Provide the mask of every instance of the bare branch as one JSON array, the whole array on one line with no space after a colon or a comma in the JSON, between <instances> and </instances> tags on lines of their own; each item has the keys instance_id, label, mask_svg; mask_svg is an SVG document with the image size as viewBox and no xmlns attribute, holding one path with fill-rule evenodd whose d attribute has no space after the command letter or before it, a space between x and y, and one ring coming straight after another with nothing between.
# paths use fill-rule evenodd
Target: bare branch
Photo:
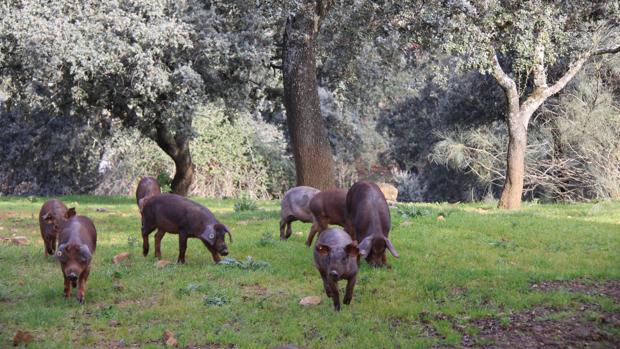
<instances>
[{"instance_id":1,"label":"bare branch","mask_svg":"<svg viewBox=\"0 0 620 349\"><path fill-rule=\"evenodd\" d=\"M495 79L504 91L508 100L510 110L519 110L519 97L515 81L506 74L502 68L498 60L497 55L494 51L493 54L493 61L492 74Z\"/></svg>"},{"instance_id":2,"label":"bare branch","mask_svg":"<svg viewBox=\"0 0 620 349\"><path fill-rule=\"evenodd\" d=\"M612 54L619 53L620 51L620 46L615 46L617 47L607 48L603 48L596 50L591 54L592 56L606 54Z\"/></svg>"}]
</instances>

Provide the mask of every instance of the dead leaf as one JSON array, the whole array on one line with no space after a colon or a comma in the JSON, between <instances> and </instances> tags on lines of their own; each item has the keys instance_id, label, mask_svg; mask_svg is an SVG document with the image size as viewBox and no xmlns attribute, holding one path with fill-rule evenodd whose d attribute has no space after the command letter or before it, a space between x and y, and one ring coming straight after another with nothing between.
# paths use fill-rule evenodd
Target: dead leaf
<instances>
[{"instance_id":1,"label":"dead leaf","mask_svg":"<svg viewBox=\"0 0 620 349\"><path fill-rule=\"evenodd\" d=\"M439 215L437 218L437 221L445 221L445 217L443 215Z\"/></svg>"},{"instance_id":2,"label":"dead leaf","mask_svg":"<svg viewBox=\"0 0 620 349\"><path fill-rule=\"evenodd\" d=\"M29 244L29 241L26 237L22 236L16 236L12 238L11 237L11 242L15 245L16 245L20 246Z\"/></svg>"},{"instance_id":3,"label":"dead leaf","mask_svg":"<svg viewBox=\"0 0 620 349\"><path fill-rule=\"evenodd\" d=\"M165 330L163 335L164 337L165 344L168 346L171 346L176 347L178 344L177 340L172 332L168 330Z\"/></svg>"},{"instance_id":4,"label":"dead leaf","mask_svg":"<svg viewBox=\"0 0 620 349\"><path fill-rule=\"evenodd\" d=\"M124 252L119 254L115 256L114 256L112 260L114 264L117 264L126 259L130 256L130 253L126 252Z\"/></svg>"},{"instance_id":5,"label":"dead leaf","mask_svg":"<svg viewBox=\"0 0 620 349\"><path fill-rule=\"evenodd\" d=\"M17 331L13 339L13 346L17 346L22 344L24 345L28 345L34 339L33 335L29 332L27 331L17 330Z\"/></svg>"},{"instance_id":6,"label":"dead leaf","mask_svg":"<svg viewBox=\"0 0 620 349\"><path fill-rule=\"evenodd\" d=\"M160 269L163 268L170 264L171 262L167 260L160 260L155 263L155 266Z\"/></svg>"},{"instance_id":7,"label":"dead leaf","mask_svg":"<svg viewBox=\"0 0 620 349\"><path fill-rule=\"evenodd\" d=\"M115 320L110 320L108 323L109 326L111 327L115 327L120 325L119 321Z\"/></svg>"},{"instance_id":8,"label":"dead leaf","mask_svg":"<svg viewBox=\"0 0 620 349\"><path fill-rule=\"evenodd\" d=\"M299 303L300 305L305 306L313 306L317 305L321 303L321 297L317 296L309 296L302 298Z\"/></svg>"}]
</instances>

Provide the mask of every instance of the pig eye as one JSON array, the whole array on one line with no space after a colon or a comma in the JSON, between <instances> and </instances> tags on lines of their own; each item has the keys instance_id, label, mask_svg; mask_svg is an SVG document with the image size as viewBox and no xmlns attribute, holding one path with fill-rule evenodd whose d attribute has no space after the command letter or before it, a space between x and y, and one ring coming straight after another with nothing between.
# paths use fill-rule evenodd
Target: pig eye
<instances>
[{"instance_id":1,"label":"pig eye","mask_svg":"<svg viewBox=\"0 0 620 349\"><path fill-rule=\"evenodd\" d=\"M214 239L215 236L214 233L212 233L209 235L209 239Z\"/></svg>"}]
</instances>

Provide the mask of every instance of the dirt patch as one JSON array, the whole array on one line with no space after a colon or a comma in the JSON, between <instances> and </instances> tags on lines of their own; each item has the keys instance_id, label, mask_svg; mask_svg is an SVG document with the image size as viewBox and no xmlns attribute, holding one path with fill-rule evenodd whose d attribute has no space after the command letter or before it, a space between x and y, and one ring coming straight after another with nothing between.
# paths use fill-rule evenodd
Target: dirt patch
<instances>
[{"instance_id":1,"label":"dirt patch","mask_svg":"<svg viewBox=\"0 0 620 349\"><path fill-rule=\"evenodd\" d=\"M571 309L557 309L549 307L540 306L528 311L511 314L508 319L486 318L472 320L471 324L480 330L474 337L464 336L461 345L465 347L500 348L620 348L620 337L614 335L614 329L620 328L620 313L602 312L599 305L581 305L577 310ZM585 314L597 314L593 318Z\"/></svg>"},{"instance_id":2,"label":"dirt patch","mask_svg":"<svg viewBox=\"0 0 620 349\"><path fill-rule=\"evenodd\" d=\"M610 280L603 283L597 283L591 280L582 280L579 279L575 280L553 280L532 284L531 289L542 291L553 291L563 289L572 292L582 293L593 296L601 296L613 298L616 303L620 304L620 280Z\"/></svg>"},{"instance_id":3,"label":"dirt patch","mask_svg":"<svg viewBox=\"0 0 620 349\"><path fill-rule=\"evenodd\" d=\"M268 289L259 285L260 284L253 284L249 285L243 285L241 286L245 294L249 296L257 295L258 296L263 297L268 295Z\"/></svg>"}]
</instances>

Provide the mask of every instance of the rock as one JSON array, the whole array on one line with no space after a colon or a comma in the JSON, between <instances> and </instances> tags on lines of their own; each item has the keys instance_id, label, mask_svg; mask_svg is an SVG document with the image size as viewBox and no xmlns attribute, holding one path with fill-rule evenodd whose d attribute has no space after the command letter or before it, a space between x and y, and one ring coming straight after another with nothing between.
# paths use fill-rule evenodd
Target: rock
<instances>
[{"instance_id":1,"label":"rock","mask_svg":"<svg viewBox=\"0 0 620 349\"><path fill-rule=\"evenodd\" d=\"M124 290L124 285L119 281L117 280L113 282L113 287L115 291L120 292Z\"/></svg>"},{"instance_id":2,"label":"rock","mask_svg":"<svg viewBox=\"0 0 620 349\"><path fill-rule=\"evenodd\" d=\"M16 236L11 238L11 242L15 245L16 245L20 246L29 244L29 240L26 237L22 236Z\"/></svg>"},{"instance_id":3,"label":"rock","mask_svg":"<svg viewBox=\"0 0 620 349\"><path fill-rule=\"evenodd\" d=\"M439 215L437 218L437 221L445 221L445 217L443 215Z\"/></svg>"},{"instance_id":4,"label":"rock","mask_svg":"<svg viewBox=\"0 0 620 349\"><path fill-rule=\"evenodd\" d=\"M160 260L155 263L155 266L160 269L163 268L170 264L171 262L167 260Z\"/></svg>"},{"instance_id":5,"label":"rock","mask_svg":"<svg viewBox=\"0 0 620 349\"><path fill-rule=\"evenodd\" d=\"M34 339L33 335L29 332L27 331L17 330L17 331L14 336L13 341L13 346L17 346L22 345L27 346Z\"/></svg>"},{"instance_id":6,"label":"rock","mask_svg":"<svg viewBox=\"0 0 620 349\"><path fill-rule=\"evenodd\" d=\"M390 184L386 183L377 183L377 184L384 195L386 201L396 202L397 200L398 193L398 189L394 186Z\"/></svg>"},{"instance_id":7,"label":"rock","mask_svg":"<svg viewBox=\"0 0 620 349\"><path fill-rule=\"evenodd\" d=\"M178 344L177 340L172 332L168 330L165 330L163 335L166 346L171 346L176 347Z\"/></svg>"},{"instance_id":8,"label":"rock","mask_svg":"<svg viewBox=\"0 0 620 349\"><path fill-rule=\"evenodd\" d=\"M115 256L114 256L112 260L114 264L117 264L126 259L130 256L130 253L126 252L124 252L119 254Z\"/></svg>"},{"instance_id":9,"label":"rock","mask_svg":"<svg viewBox=\"0 0 620 349\"><path fill-rule=\"evenodd\" d=\"M321 298L318 296L309 296L302 298L299 303L300 305L305 306L313 306L317 305L321 303Z\"/></svg>"},{"instance_id":10,"label":"rock","mask_svg":"<svg viewBox=\"0 0 620 349\"><path fill-rule=\"evenodd\" d=\"M103 208L96 208L96 212L107 212L108 210L109 209Z\"/></svg>"}]
</instances>

